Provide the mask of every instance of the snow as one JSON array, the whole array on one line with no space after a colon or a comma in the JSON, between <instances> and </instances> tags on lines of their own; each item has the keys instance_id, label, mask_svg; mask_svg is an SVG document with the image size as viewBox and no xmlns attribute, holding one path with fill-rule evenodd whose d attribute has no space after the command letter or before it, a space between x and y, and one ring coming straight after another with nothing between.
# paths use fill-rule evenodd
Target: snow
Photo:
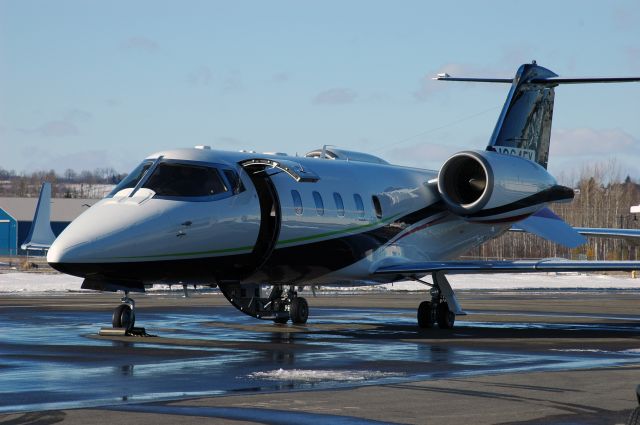
<instances>
[{"instance_id":1,"label":"snow","mask_svg":"<svg viewBox=\"0 0 640 425\"><path fill-rule=\"evenodd\" d=\"M0 293L19 293L26 292L30 293L49 292L58 292L79 291L82 283L83 279L77 277L60 274L27 273L23 272L9 272L0 274Z\"/></svg>"},{"instance_id":2,"label":"snow","mask_svg":"<svg viewBox=\"0 0 640 425\"><path fill-rule=\"evenodd\" d=\"M525 274L476 274L452 275L447 277L454 290L489 290L552 289L636 289L640 290L640 279L632 279L629 274L611 275L568 273L556 273L542 274L529 273ZM54 273L29 273L14 271L0 273L0 293L32 293L81 291L82 278ZM336 292L343 290L354 291L382 290L387 291L423 291L429 289L425 285L411 281L405 281L373 286L365 286L342 288L333 287L329 288L320 288ZM169 288L165 285L154 286L154 290L165 291ZM182 291L181 285L175 285L172 289ZM425 279L430 282L430 277Z\"/></svg>"},{"instance_id":3,"label":"snow","mask_svg":"<svg viewBox=\"0 0 640 425\"><path fill-rule=\"evenodd\" d=\"M378 379L398 376L397 373L374 371L360 371L338 370L321 370L295 369L289 370L279 369L277 370L262 372L254 372L248 375L249 378L256 379L283 381L312 382L333 381L348 382L361 381L373 379Z\"/></svg>"}]
</instances>

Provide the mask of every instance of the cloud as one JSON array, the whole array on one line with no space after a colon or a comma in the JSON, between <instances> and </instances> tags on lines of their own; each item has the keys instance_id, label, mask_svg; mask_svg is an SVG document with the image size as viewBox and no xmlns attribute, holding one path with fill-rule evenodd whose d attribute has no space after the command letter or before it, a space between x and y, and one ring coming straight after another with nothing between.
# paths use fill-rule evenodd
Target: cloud
<instances>
[{"instance_id":1,"label":"cloud","mask_svg":"<svg viewBox=\"0 0 640 425\"><path fill-rule=\"evenodd\" d=\"M573 129L564 129L552 130L550 156L568 156L573 157L584 156L599 156L612 154L619 155L636 155L640 154L640 141L624 131L617 129L606 129L577 128Z\"/></svg>"},{"instance_id":2,"label":"cloud","mask_svg":"<svg viewBox=\"0 0 640 425\"><path fill-rule=\"evenodd\" d=\"M75 124L69 121L63 120L59 120L57 121L50 121L39 126L35 131L38 134L44 137L63 137L74 136L78 135L79 131Z\"/></svg>"},{"instance_id":3,"label":"cloud","mask_svg":"<svg viewBox=\"0 0 640 425\"><path fill-rule=\"evenodd\" d=\"M65 115L64 121L71 122L85 122L90 121L93 116L91 113L85 110L75 108L68 111Z\"/></svg>"},{"instance_id":4,"label":"cloud","mask_svg":"<svg viewBox=\"0 0 640 425\"><path fill-rule=\"evenodd\" d=\"M121 43L121 48L125 50L137 51L151 53L157 51L159 47L158 43L146 37L142 36L132 36Z\"/></svg>"},{"instance_id":5,"label":"cloud","mask_svg":"<svg viewBox=\"0 0 640 425\"><path fill-rule=\"evenodd\" d=\"M355 91L347 88L335 88L326 90L316 95L313 100L313 103L319 105L337 105L348 104L354 102L358 95Z\"/></svg>"},{"instance_id":6,"label":"cloud","mask_svg":"<svg viewBox=\"0 0 640 425\"><path fill-rule=\"evenodd\" d=\"M31 145L23 148L20 155L29 160L24 168L31 171L40 170L48 170L53 169L60 172L70 168L77 171L86 170L93 170L97 168L108 168L113 167L118 169L109 151L100 149L63 153L54 152L40 147ZM128 171L130 167L123 169L119 169L119 171Z\"/></svg>"},{"instance_id":7,"label":"cloud","mask_svg":"<svg viewBox=\"0 0 640 425\"><path fill-rule=\"evenodd\" d=\"M274 83L284 83L290 81L291 77L289 74L282 72L274 74L271 78L270 81Z\"/></svg>"},{"instance_id":8,"label":"cloud","mask_svg":"<svg viewBox=\"0 0 640 425\"><path fill-rule=\"evenodd\" d=\"M243 85L242 76L240 72L235 70L230 72L227 77L223 80L221 90L222 94L231 94L239 92L243 90Z\"/></svg>"},{"instance_id":9,"label":"cloud","mask_svg":"<svg viewBox=\"0 0 640 425\"><path fill-rule=\"evenodd\" d=\"M211 69L207 66L200 66L200 67L191 72L188 77L188 82L195 86L206 86L210 84L212 80L213 76Z\"/></svg>"},{"instance_id":10,"label":"cloud","mask_svg":"<svg viewBox=\"0 0 640 425\"><path fill-rule=\"evenodd\" d=\"M107 98L109 99L105 99L105 104L110 107L117 107L121 105L122 103L123 102L119 99L113 98Z\"/></svg>"},{"instance_id":11,"label":"cloud","mask_svg":"<svg viewBox=\"0 0 640 425\"><path fill-rule=\"evenodd\" d=\"M387 150L383 156L383 158L387 159L394 163L422 168L427 168L438 169L444 162L447 159L454 154L463 150L467 150L469 146L466 147L434 143L422 143L409 146L398 147Z\"/></svg>"}]
</instances>

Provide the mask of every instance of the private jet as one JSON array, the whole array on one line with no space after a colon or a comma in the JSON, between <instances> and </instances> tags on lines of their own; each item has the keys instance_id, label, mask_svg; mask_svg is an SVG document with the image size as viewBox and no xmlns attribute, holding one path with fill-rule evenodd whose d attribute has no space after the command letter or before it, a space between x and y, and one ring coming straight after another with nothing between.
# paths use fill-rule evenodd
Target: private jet
<instances>
[{"instance_id":1,"label":"private jet","mask_svg":"<svg viewBox=\"0 0 640 425\"><path fill-rule=\"evenodd\" d=\"M308 302L298 294L299 287L372 285L413 278L430 286L429 297L416 309L419 327L453 328L456 316L464 313L445 275L455 273L487 273L640 270L638 261L599 262L552 259L533 261L460 261L455 258L514 226L565 246L576 247L586 240L548 208L549 203L571 201L575 191L560 185L547 171L555 87L564 84L629 82L640 81L640 77L618 78L563 78L534 62L520 66L513 78L459 78L440 73L436 80L511 84L510 90L486 149L456 152L436 171L394 165L373 155L325 146L300 157L280 153L226 152L204 146L158 152L146 158L106 196L73 221L52 244L46 260L58 271L84 278L82 288L103 291L124 291L122 302L113 312L112 327L131 329L135 322L135 303L129 294L160 283L218 287L231 304L247 315L277 323L305 324L309 314Z\"/></svg>"}]
</instances>

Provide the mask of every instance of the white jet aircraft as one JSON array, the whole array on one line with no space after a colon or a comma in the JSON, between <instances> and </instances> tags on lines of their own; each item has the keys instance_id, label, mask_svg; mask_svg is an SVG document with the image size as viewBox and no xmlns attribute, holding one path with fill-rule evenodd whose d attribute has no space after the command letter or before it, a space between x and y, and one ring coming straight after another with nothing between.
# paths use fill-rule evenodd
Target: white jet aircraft
<instances>
[{"instance_id":1,"label":"white jet aircraft","mask_svg":"<svg viewBox=\"0 0 640 425\"><path fill-rule=\"evenodd\" d=\"M456 314L464 314L445 275L451 273L640 270L639 262L599 262L556 260L524 261L454 261L458 256L515 226L571 248L584 242L584 238L547 208L548 203L570 201L574 195L572 188L560 186L547 170L555 87L561 84L640 81L640 78L563 78L534 63L521 65L513 79L454 78L442 73L435 79L447 81L468 81L512 84L509 93L486 150L456 152L438 171L396 166L369 154L324 147L299 158L278 153L230 152L212 150L205 146L159 152L148 157L107 196L72 222L50 247L47 259L51 266L62 272L86 278L81 288L125 292L121 305L113 312L113 327L131 329L135 321L134 302L128 295L156 282L218 286L229 301L245 314L279 323L306 323L309 309L305 299L297 295L296 287L307 285L330 285L379 284L432 274L430 298L418 307L418 326L452 328Z\"/></svg>"}]
</instances>

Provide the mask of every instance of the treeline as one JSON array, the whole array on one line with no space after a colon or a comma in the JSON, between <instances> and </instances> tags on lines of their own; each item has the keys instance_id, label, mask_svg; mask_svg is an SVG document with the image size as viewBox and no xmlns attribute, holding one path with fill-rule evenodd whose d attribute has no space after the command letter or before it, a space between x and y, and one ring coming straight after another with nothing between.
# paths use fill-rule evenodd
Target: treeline
<instances>
[{"instance_id":1,"label":"treeline","mask_svg":"<svg viewBox=\"0 0 640 425\"><path fill-rule=\"evenodd\" d=\"M58 174L53 170L19 174L12 170L6 170L0 167L0 197L38 197L42 182L50 182L52 186L52 197L65 198L100 198L110 191L111 187L119 182L126 174L119 173L112 168L98 168L92 171L86 170L79 172L68 168L62 175Z\"/></svg>"},{"instance_id":2,"label":"treeline","mask_svg":"<svg viewBox=\"0 0 640 425\"><path fill-rule=\"evenodd\" d=\"M628 176L624 179L619 179L619 170L615 162L589 166L583 170L577 181L567 182L559 179L560 183L575 188L575 196L572 202L551 204L550 208L572 226L578 227L617 228L636 229L640 228L640 217L630 213L631 206L640 204L640 185ZM531 234L508 232L500 237L486 243L466 255L473 257L478 257L490 259L528 259L558 257L573 259L604 260L637 260L639 241L637 245L622 239L604 238L588 238L588 243L575 249L569 249Z\"/></svg>"}]
</instances>

